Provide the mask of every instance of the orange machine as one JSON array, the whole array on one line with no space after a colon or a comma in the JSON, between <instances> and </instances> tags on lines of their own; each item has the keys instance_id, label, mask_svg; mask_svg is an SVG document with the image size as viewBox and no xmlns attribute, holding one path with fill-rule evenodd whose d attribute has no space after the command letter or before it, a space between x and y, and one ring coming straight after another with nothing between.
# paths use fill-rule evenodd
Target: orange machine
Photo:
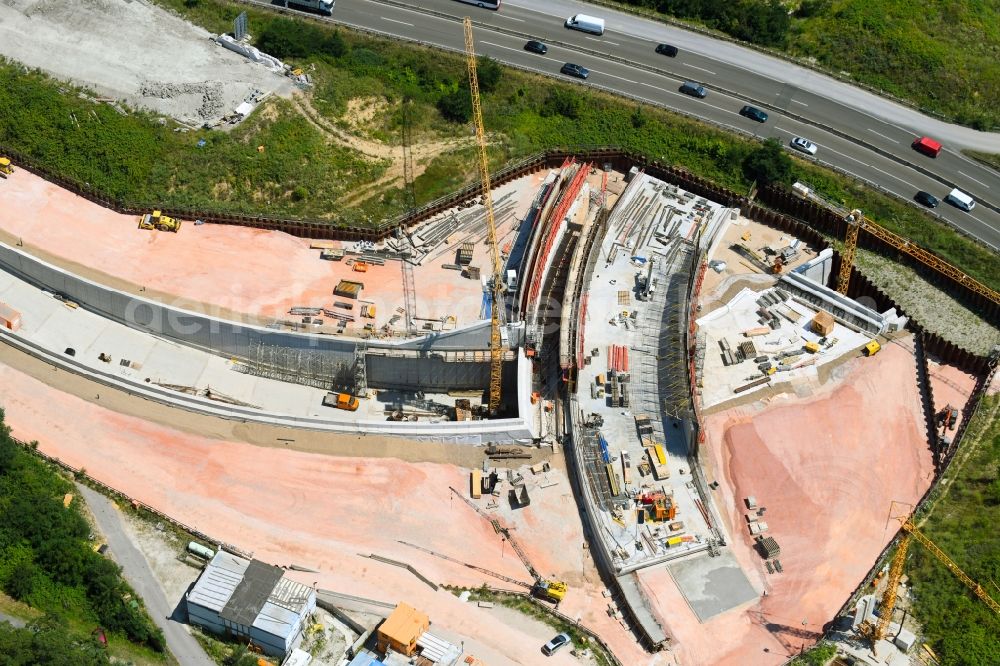
<instances>
[{"instance_id":1,"label":"orange machine","mask_svg":"<svg viewBox=\"0 0 1000 666\"><path fill-rule=\"evenodd\" d=\"M673 520L676 516L676 507L671 498L661 491L650 492L640 496L640 501L646 510L649 519L655 521L664 521Z\"/></svg>"}]
</instances>

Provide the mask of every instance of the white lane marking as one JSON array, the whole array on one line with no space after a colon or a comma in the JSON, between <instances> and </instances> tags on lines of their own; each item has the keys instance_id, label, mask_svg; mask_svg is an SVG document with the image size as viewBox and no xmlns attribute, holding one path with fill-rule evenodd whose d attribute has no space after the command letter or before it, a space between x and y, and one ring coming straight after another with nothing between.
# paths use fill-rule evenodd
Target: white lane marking
<instances>
[{"instance_id":1,"label":"white lane marking","mask_svg":"<svg viewBox=\"0 0 1000 666\"><path fill-rule=\"evenodd\" d=\"M712 75L716 75L716 73L710 70L708 70L704 68L689 64L685 66L702 71Z\"/></svg>"},{"instance_id":2,"label":"white lane marking","mask_svg":"<svg viewBox=\"0 0 1000 666\"><path fill-rule=\"evenodd\" d=\"M608 41L594 37L587 36L586 38L592 41L596 41L602 43L616 46L620 46L620 44L615 42Z\"/></svg>"},{"instance_id":3,"label":"white lane marking","mask_svg":"<svg viewBox=\"0 0 1000 666\"><path fill-rule=\"evenodd\" d=\"M479 44L487 45L502 49L519 52L525 51L523 48L516 48L480 40ZM532 54L532 57L548 60L555 62L564 62L566 61L539 54Z\"/></svg>"},{"instance_id":4,"label":"white lane marking","mask_svg":"<svg viewBox=\"0 0 1000 666\"><path fill-rule=\"evenodd\" d=\"M897 144L900 142L887 136L869 128L867 131L871 132L885 139Z\"/></svg>"},{"instance_id":5,"label":"white lane marking","mask_svg":"<svg viewBox=\"0 0 1000 666\"><path fill-rule=\"evenodd\" d=\"M507 20L519 22L525 22L525 20L523 19L507 16L503 16L504 19Z\"/></svg>"},{"instance_id":6,"label":"white lane marking","mask_svg":"<svg viewBox=\"0 0 1000 666\"><path fill-rule=\"evenodd\" d=\"M959 170L959 171L956 172L967 178L979 184L988 189L989 189L990 186L970 176Z\"/></svg>"},{"instance_id":7,"label":"white lane marking","mask_svg":"<svg viewBox=\"0 0 1000 666\"><path fill-rule=\"evenodd\" d=\"M880 172L906 185L915 190L922 189L917 186L907 181L906 181L894 174L874 166L864 161L855 158L849 155L842 153L831 148L827 147L826 150L833 153L862 165Z\"/></svg>"},{"instance_id":8,"label":"white lane marking","mask_svg":"<svg viewBox=\"0 0 1000 666\"><path fill-rule=\"evenodd\" d=\"M660 90L662 89L662 86L657 85L645 82L639 82L640 85L644 85L655 89Z\"/></svg>"},{"instance_id":9,"label":"white lane marking","mask_svg":"<svg viewBox=\"0 0 1000 666\"><path fill-rule=\"evenodd\" d=\"M403 25L411 27L414 27L414 24L385 17L380 17L382 20Z\"/></svg>"},{"instance_id":10,"label":"white lane marking","mask_svg":"<svg viewBox=\"0 0 1000 666\"><path fill-rule=\"evenodd\" d=\"M626 79L623 77L607 73L598 72L597 70L589 70L593 73L600 73L607 76L614 78L633 84L637 84L637 82L632 80Z\"/></svg>"},{"instance_id":11,"label":"white lane marking","mask_svg":"<svg viewBox=\"0 0 1000 666\"><path fill-rule=\"evenodd\" d=\"M809 106L807 103L796 100L793 99L792 102L800 105L808 107Z\"/></svg>"}]
</instances>

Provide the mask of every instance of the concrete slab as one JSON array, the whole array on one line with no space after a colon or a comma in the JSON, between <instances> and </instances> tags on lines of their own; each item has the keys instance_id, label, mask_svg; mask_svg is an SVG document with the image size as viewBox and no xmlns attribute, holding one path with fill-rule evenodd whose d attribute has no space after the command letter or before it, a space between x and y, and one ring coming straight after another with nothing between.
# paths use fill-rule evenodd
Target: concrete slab
<instances>
[{"instance_id":1,"label":"concrete slab","mask_svg":"<svg viewBox=\"0 0 1000 666\"><path fill-rule=\"evenodd\" d=\"M699 620L703 622L719 614L755 599L759 596L750 583L739 564L730 552L726 552L717 557L711 558L705 557L687 558L667 565L668 570Z\"/></svg>"},{"instance_id":2,"label":"concrete slab","mask_svg":"<svg viewBox=\"0 0 1000 666\"><path fill-rule=\"evenodd\" d=\"M703 408L715 407L732 400L740 399L774 385L787 382L793 392L818 382L817 368L847 355L856 354L871 338L837 322L826 340L829 346L822 345L816 354L805 352L804 345L810 342L820 343L823 338L812 331L809 325L817 310L792 299L771 308L778 313L780 326L764 334L748 337L745 332L768 327L761 325L758 300L766 295L776 293L774 288L758 290L743 288L726 303L698 319L699 332L705 334L706 352L701 381ZM752 342L756 351L753 358L725 366L720 344L725 339L734 354L741 343ZM778 370L771 377L771 382L737 394L736 389L764 376L753 359L762 356ZM797 358L778 358L781 353L797 354Z\"/></svg>"},{"instance_id":3,"label":"concrete slab","mask_svg":"<svg viewBox=\"0 0 1000 666\"><path fill-rule=\"evenodd\" d=\"M587 351L598 350L591 363L579 370L578 401L584 414L597 413L605 420L599 431L606 438L615 474L622 478L621 458L630 460L630 483L621 478L620 512L616 518L607 509L598 513L605 526L603 534L623 571L705 550L711 533L697 505L698 494L693 484L686 440L673 415L676 410L662 388L670 375L685 380L686 366L671 367L671 356L661 357L664 336L670 336L670 308L678 298L683 301L691 249L689 242L699 227L717 223L727 209L642 174L626 190L617 201L609 219L609 229L600 242L600 255L591 282L586 286L588 302L584 346ZM673 497L680 526L672 530L666 525L640 521L632 498L639 494L660 490ZM629 358L628 406L611 405L608 349L613 345L626 348ZM665 447L669 477L662 480L639 470L647 456L642 437L647 437ZM600 459L593 461L593 479L609 474ZM639 433L636 416L648 416L650 432ZM647 278L655 285L647 299L644 287ZM681 537L685 541L666 546L667 537ZM591 387L599 388L602 395L594 396Z\"/></svg>"}]
</instances>

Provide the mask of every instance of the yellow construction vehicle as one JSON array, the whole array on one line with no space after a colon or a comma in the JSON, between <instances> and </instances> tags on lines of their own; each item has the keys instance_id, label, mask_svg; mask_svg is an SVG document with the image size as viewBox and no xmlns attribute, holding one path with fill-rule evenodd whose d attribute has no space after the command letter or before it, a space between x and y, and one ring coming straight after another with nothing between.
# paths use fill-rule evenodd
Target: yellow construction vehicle
<instances>
[{"instance_id":1,"label":"yellow construction vehicle","mask_svg":"<svg viewBox=\"0 0 1000 666\"><path fill-rule=\"evenodd\" d=\"M13 174L14 170L9 159L5 157L0 157L0 177L4 177L4 178L8 175Z\"/></svg>"},{"instance_id":2,"label":"yellow construction vehicle","mask_svg":"<svg viewBox=\"0 0 1000 666\"><path fill-rule=\"evenodd\" d=\"M814 341L810 341L805 343L804 348L805 351L811 354L819 353L819 344Z\"/></svg>"},{"instance_id":3,"label":"yellow construction vehicle","mask_svg":"<svg viewBox=\"0 0 1000 666\"><path fill-rule=\"evenodd\" d=\"M348 411L357 411L360 405L358 398L348 393L334 393L330 392L322 400L324 406L333 407Z\"/></svg>"},{"instance_id":4,"label":"yellow construction vehicle","mask_svg":"<svg viewBox=\"0 0 1000 666\"><path fill-rule=\"evenodd\" d=\"M881 346L879 342L875 340L872 340L866 344L863 349L863 353L866 357L870 357L875 355L881 350Z\"/></svg>"},{"instance_id":5,"label":"yellow construction vehicle","mask_svg":"<svg viewBox=\"0 0 1000 666\"><path fill-rule=\"evenodd\" d=\"M539 598L557 603L561 602L564 598L568 588L566 583L561 581L553 581L538 579L532 589L532 594Z\"/></svg>"},{"instance_id":6,"label":"yellow construction vehicle","mask_svg":"<svg viewBox=\"0 0 1000 666\"><path fill-rule=\"evenodd\" d=\"M155 210L151 213L142 215L139 219L138 229L151 230L167 231L176 233L181 228L181 222L171 217L163 215L160 210Z\"/></svg>"}]
</instances>

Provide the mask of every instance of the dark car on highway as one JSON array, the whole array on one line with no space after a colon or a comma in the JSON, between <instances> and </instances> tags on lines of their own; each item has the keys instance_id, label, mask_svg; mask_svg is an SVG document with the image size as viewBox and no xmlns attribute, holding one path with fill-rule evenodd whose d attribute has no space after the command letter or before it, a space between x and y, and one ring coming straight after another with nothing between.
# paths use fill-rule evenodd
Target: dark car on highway
<instances>
[{"instance_id":1,"label":"dark car on highway","mask_svg":"<svg viewBox=\"0 0 1000 666\"><path fill-rule=\"evenodd\" d=\"M547 54L547 46L543 43L539 41L535 40L531 40L526 43L524 47L525 50L533 53L540 54Z\"/></svg>"},{"instance_id":2,"label":"dark car on highway","mask_svg":"<svg viewBox=\"0 0 1000 666\"><path fill-rule=\"evenodd\" d=\"M679 89L680 92L689 95L700 98L705 98L707 95L707 90L700 84L688 81L683 83Z\"/></svg>"},{"instance_id":3,"label":"dark car on highway","mask_svg":"<svg viewBox=\"0 0 1000 666\"><path fill-rule=\"evenodd\" d=\"M656 53L665 55L669 57L676 57L678 53L678 48L672 45L662 43L657 45L655 51Z\"/></svg>"},{"instance_id":4,"label":"dark car on highway","mask_svg":"<svg viewBox=\"0 0 1000 666\"><path fill-rule=\"evenodd\" d=\"M766 122L768 117L767 113L749 105L747 105L742 107L739 113L743 116L751 119L757 122L762 123Z\"/></svg>"},{"instance_id":5,"label":"dark car on highway","mask_svg":"<svg viewBox=\"0 0 1000 666\"><path fill-rule=\"evenodd\" d=\"M583 79L587 79L589 75L589 70L579 65L571 63L565 63L561 69L561 73L576 77Z\"/></svg>"},{"instance_id":6,"label":"dark car on highway","mask_svg":"<svg viewBox=\"0 0 1000 666\"><path fill-rule=\"evenodd\" d=\"M933 195L925 191L918 191L914 197L917 202L929 208L937 207L939 203L939 199Z\"/></svg>"}]
</instances>

